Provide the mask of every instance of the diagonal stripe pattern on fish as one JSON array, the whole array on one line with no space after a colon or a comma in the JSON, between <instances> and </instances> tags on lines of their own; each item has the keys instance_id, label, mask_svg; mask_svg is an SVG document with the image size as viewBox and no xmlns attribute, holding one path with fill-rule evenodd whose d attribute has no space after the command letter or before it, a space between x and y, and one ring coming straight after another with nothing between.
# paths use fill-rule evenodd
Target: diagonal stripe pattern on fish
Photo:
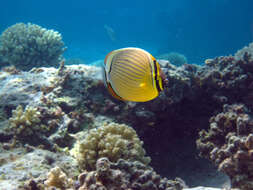
<instances>
[{"instance_id":1,"label":"diagonal stripe pattern on fish","mask_svg":"<svg viewBox=\"0 0 253 190\"><path fill-rule=\"evenodd\" d=\"M124 101L143 102L149 101L157 97L164 88L164 81L165 79L159 64L156 60L151 54L144 50L139 48L134 48L130 47L128 48L124 48L112 51L106 57L104 61L104 65L103 69L104 75L104 81L107 88L111 95L116 98Z\"/></svg>"}]
</instances>

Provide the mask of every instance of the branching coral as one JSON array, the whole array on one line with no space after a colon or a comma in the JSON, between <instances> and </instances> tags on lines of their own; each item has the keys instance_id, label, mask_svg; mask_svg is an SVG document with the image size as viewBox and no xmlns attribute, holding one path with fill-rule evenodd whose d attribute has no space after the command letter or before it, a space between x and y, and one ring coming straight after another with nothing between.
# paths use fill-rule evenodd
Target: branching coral
<instances>
[{"instance_id":1,"label":"branching coral","mask_svg":"<svg viewBox=\"0 0 253 190\"><path fill-rule=\"evenodd\" d=\"M51 113L47 110L42 110L44 109L39 110L39 108L35 107L28 106L24 109L20 104L16 109L12 111L12 116L9 120L10 126L8 129L18 140L34 145L38 145L43 144L51 147L52 145L46 137L50 135L55 130L58 125L56 117L52 112L50 116L49 114Z\"/></svg>"},{"instance_id":2,"label":"branching coral","mask_svg":"<svg viewBox=\"0 0 253 190\"><path fill-rule=\"evenodd\" d=\"M218 169L224 172L231 178L231 182L233 187L242 189L249 190L253 189L253 122L253 116L247 108L243 105L233 104L235 105L225 105L222 112L215 116L210 119L210 129L207 131L202 130L200 133L200 137L197 141L197 146L200 151L200 155L204 156L214 162L218 167Z\"/></svg>"},{"instance_id":3,"label":"branching coral","mask_svg":"<svg viewBox=\"0 0 253 190\"><path fill-rule=\"evenodd\" d=\"M71 151L76 158L79 162L80 167L83 169L90 170L94 169L97 159L104 157L108 157L110 161L115 162L120 158L128 160L137 160L147 165L150 161L150 157L145 157L145 151L142 147L143 142L139 139L134 129L124 124L111 123L109 124L105 124L97 129L90 130L84 139L76 143L75 147Z\"/></svg>"},{"instance_id":4,"label":"branching coral","mask_svg":"<svg viewBox=\"0 0 253 190\"><path fill-rule=\"evenodd\" d=\"M48 187L55 187L61 189L67 189L73 186L74 181L70 178L68 178L66 174L58 167L54 167L56 168L52 168L48 174L47 179L45 182L45 186Z\"/></svg>"},{"instance_id":5,"label":"branching coral","mask_svg":"<svg viewBox=\"0 0 253 190\"><path fill-rule=\"evenodd\" d=\"M65 49L61 34L53 30L48 30L39 26L35 24L27 23L29 24L18 23L12 26L11 26L4 31L0 37L0 54L3 60L16 67L24 70L28 70L34 67L43 66L57 66Z\"/></svg>"},{"instance_id":6,"label":"branching coral","mask_svg":"<svg viewBox=\"0 0 253 190\"><path fill-rule=\"evenodd\" d=\"M15 133L15 135L20 136L29 136L33 134L33 130L40 130L44 127L41 127L41 121L39 117L40 116L40 112L38 112L36 108L29 107L29 105L24 111L23 108L20 104L16 109L17 110L13 110L12 115L12 116L9 120L9 121L11 125L11 129L14 129Z\"/></svg>"}]
</instances>

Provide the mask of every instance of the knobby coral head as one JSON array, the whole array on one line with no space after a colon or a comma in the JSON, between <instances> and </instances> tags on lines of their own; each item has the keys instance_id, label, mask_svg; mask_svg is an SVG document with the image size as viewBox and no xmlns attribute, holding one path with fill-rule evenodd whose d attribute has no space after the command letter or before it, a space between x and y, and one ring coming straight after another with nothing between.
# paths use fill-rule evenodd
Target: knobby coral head
<instances>
[{"instance_id":1,"label":"knobby coral head","mask_svg":"<svg viewBox=\"0 0 253 190\"><path fill-rule=\"evenodd\" d=\"M38 25L29 23L27 24L22 23L18 23L9 27L1 34L0 39L0 56L3 62L13 65L22 70L29 70L34 67L38 67L43 66L43 67L52 66L58 66L59 62L62 58L62 54L66 49L62 40L62 35L58 32L53 30L49 30Z\"/></svg>"}]
</instances>

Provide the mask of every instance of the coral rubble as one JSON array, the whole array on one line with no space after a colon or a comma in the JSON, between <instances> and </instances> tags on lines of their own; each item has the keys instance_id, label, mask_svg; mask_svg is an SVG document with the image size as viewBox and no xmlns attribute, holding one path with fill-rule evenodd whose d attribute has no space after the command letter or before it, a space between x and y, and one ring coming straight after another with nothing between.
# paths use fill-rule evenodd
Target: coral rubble
<instances>
[{"instance_id":1,"label":"coral rubble","mask_svg":"<svg viewBox=\"0 0 253 190\"><path fill-rule=\"evenodd\" d=\"M239 188L244 190L248 190L253 189L253 174L252 176L253 170L253 115L244 105L240 104L235 104L231 105L224 105L223 112L215 116L210 119L210 127L208 131L202 130L200 133L200 137L197 141L197 146L202 156L206 157L215 163L218 167L218 169L226 173L231 179L232 187Z\"/></svg>"}]
</instances>

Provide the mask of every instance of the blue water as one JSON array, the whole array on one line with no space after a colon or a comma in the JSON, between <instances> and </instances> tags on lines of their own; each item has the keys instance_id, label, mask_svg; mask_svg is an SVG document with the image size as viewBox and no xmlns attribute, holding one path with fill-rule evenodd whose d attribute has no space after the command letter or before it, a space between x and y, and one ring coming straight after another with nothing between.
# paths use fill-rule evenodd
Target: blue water
<instances>
[{"instance_id":1,"label":"blue water","mask_svg":"<svg viewBox=\"0 0 253 190\"><path fill-rule=\"evenodd\" d=\"M68 58L81 58L87 63L103 58L110 51L114 49L129 46L141 47L149 51L155 56L173 51L184 54L187 58L189 63L201 63L207 58L211 58L216 56L233 54L238 49L253 41L253 0L149 0L92 0L94 1L80 0L71 1L63 0L45 0L41 1L31 0L11 0L5 1L1 0L0 23L0 31L2 32L5 28L18 22L29 22L37 24L50 29L54 29L58 31L63 35L63 39L68 49L64 56Z\"/></svg>"}]
</instances>

